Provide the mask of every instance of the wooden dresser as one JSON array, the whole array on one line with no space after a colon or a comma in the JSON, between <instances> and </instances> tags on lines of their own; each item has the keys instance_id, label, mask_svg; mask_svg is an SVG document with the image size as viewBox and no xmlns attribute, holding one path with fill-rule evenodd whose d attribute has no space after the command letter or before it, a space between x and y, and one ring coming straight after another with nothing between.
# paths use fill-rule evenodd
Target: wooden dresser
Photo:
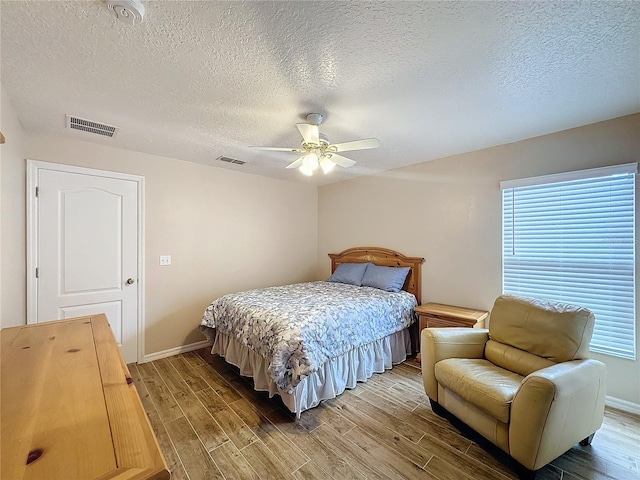
<instances>
[{"instance_id":1,"label":"wooden dresser","mask_svg":"<svg viewBox=\"0 0 640 480\"><path fill-rule=\"evenodd\" d=\"M74 479L124 480L169 479L170 474L105 315L97 315L4 329L1 333L1 479L25 479L69 480Z\"/></svg>"}]
</instances>

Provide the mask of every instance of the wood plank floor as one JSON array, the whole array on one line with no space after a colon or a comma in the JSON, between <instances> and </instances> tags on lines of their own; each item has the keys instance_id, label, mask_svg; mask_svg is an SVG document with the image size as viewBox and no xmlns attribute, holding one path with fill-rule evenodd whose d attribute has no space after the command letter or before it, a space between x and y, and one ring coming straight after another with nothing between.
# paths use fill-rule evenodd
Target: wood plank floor
<instances>
[{"instance_id":1,"label":"wood plank floor","mask_svg":"<svg viewBox=\"0 0 640 480\"><path fill-rule=\"evenodd\" d=\"M465 436L447 421L432 412L424 392L419 368L415 361L408 361L382 374L376 374L367 382L302 414L299 421L276 399L254 391L250 382L222 359L204 349L140 365L128 365L171 472L173 480L228 479L385 479L494 480L516 479L513 462L506 455L472 435ZM589 447L576 446L540 471L537 478L544 480L611 479L640 480L640 417L607 408L604 423Z\"/></svg>"}]
</instances>

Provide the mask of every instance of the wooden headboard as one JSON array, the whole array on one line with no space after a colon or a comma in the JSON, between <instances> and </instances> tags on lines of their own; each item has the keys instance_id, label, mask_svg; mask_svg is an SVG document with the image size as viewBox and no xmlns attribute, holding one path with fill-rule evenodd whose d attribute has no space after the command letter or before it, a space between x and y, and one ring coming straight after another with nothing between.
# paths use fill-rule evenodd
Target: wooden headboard
<instances>
[{"instance_id":1,"label":"wooden headboard","mask_svg":"<svg viewBox=\"0 0 640 480\"><path fill-rule=\"evenodd\" d=\"M348 249L336 254L328 254L331 259L331 272L332 274L340 263L363 263L370 262L380 266L403 267L409 267L410 270L404 285L403 290L413 294L416 298L419 305L421 304L421 267L425 260L419 257L407 257L400 253L393 250L376 247L357 247Z\"/></svg>"}]
</instances>

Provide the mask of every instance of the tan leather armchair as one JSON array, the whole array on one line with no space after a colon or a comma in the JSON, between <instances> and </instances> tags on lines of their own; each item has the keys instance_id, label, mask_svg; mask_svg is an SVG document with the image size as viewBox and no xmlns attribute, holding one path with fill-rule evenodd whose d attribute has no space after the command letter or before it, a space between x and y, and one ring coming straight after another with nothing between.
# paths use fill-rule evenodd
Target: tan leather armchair
<instances>
[{"instance_id":1,"label":"tan leather armchair","mask_svg":"<svg viewBox=\"0 0 640 480\"><path fill-rule=\"evenodd\" d=\"M587 358L595 319L588 309L569 305L505 295L497 298L491 313L488 329L448 328L425 328L421 335L422 369L424 388L436 412L442 407L520 462L520 478L534 478L536 471L577 444L588 445L602 423L606 388L606 366L601 362Z\"/></svg>"}]
</instances>

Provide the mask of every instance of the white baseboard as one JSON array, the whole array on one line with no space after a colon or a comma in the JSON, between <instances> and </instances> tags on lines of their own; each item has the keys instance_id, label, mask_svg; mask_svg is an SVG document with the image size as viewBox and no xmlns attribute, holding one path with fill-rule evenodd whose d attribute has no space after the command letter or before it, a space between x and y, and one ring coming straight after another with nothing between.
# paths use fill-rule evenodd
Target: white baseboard
<instances>
[{"instance_id":1,"label":"white baseboard","mask_svg":"<svg viewBox=\"0 0 640 480\"><path fill-rule=\"evenodd\" d=\"M640 404L638 404L624 400L616 398L617 397L606 396L605 401L605 405L614 408L621 410L625 412L630 413L637 415L640 415Z\"/></svg>"},{"instance_id":2,"label":"white baseboard","mask_svg":"<svg viewBox=\"0 0 640 480\"><path fill-rule=\"evenodd\" d=\"M144 356L143 364L144 363L184 353L206 347L211 345L210 341L205 340L203 341L187 345L181 346L150 354Z\"/></svg>"}]
</instances>

